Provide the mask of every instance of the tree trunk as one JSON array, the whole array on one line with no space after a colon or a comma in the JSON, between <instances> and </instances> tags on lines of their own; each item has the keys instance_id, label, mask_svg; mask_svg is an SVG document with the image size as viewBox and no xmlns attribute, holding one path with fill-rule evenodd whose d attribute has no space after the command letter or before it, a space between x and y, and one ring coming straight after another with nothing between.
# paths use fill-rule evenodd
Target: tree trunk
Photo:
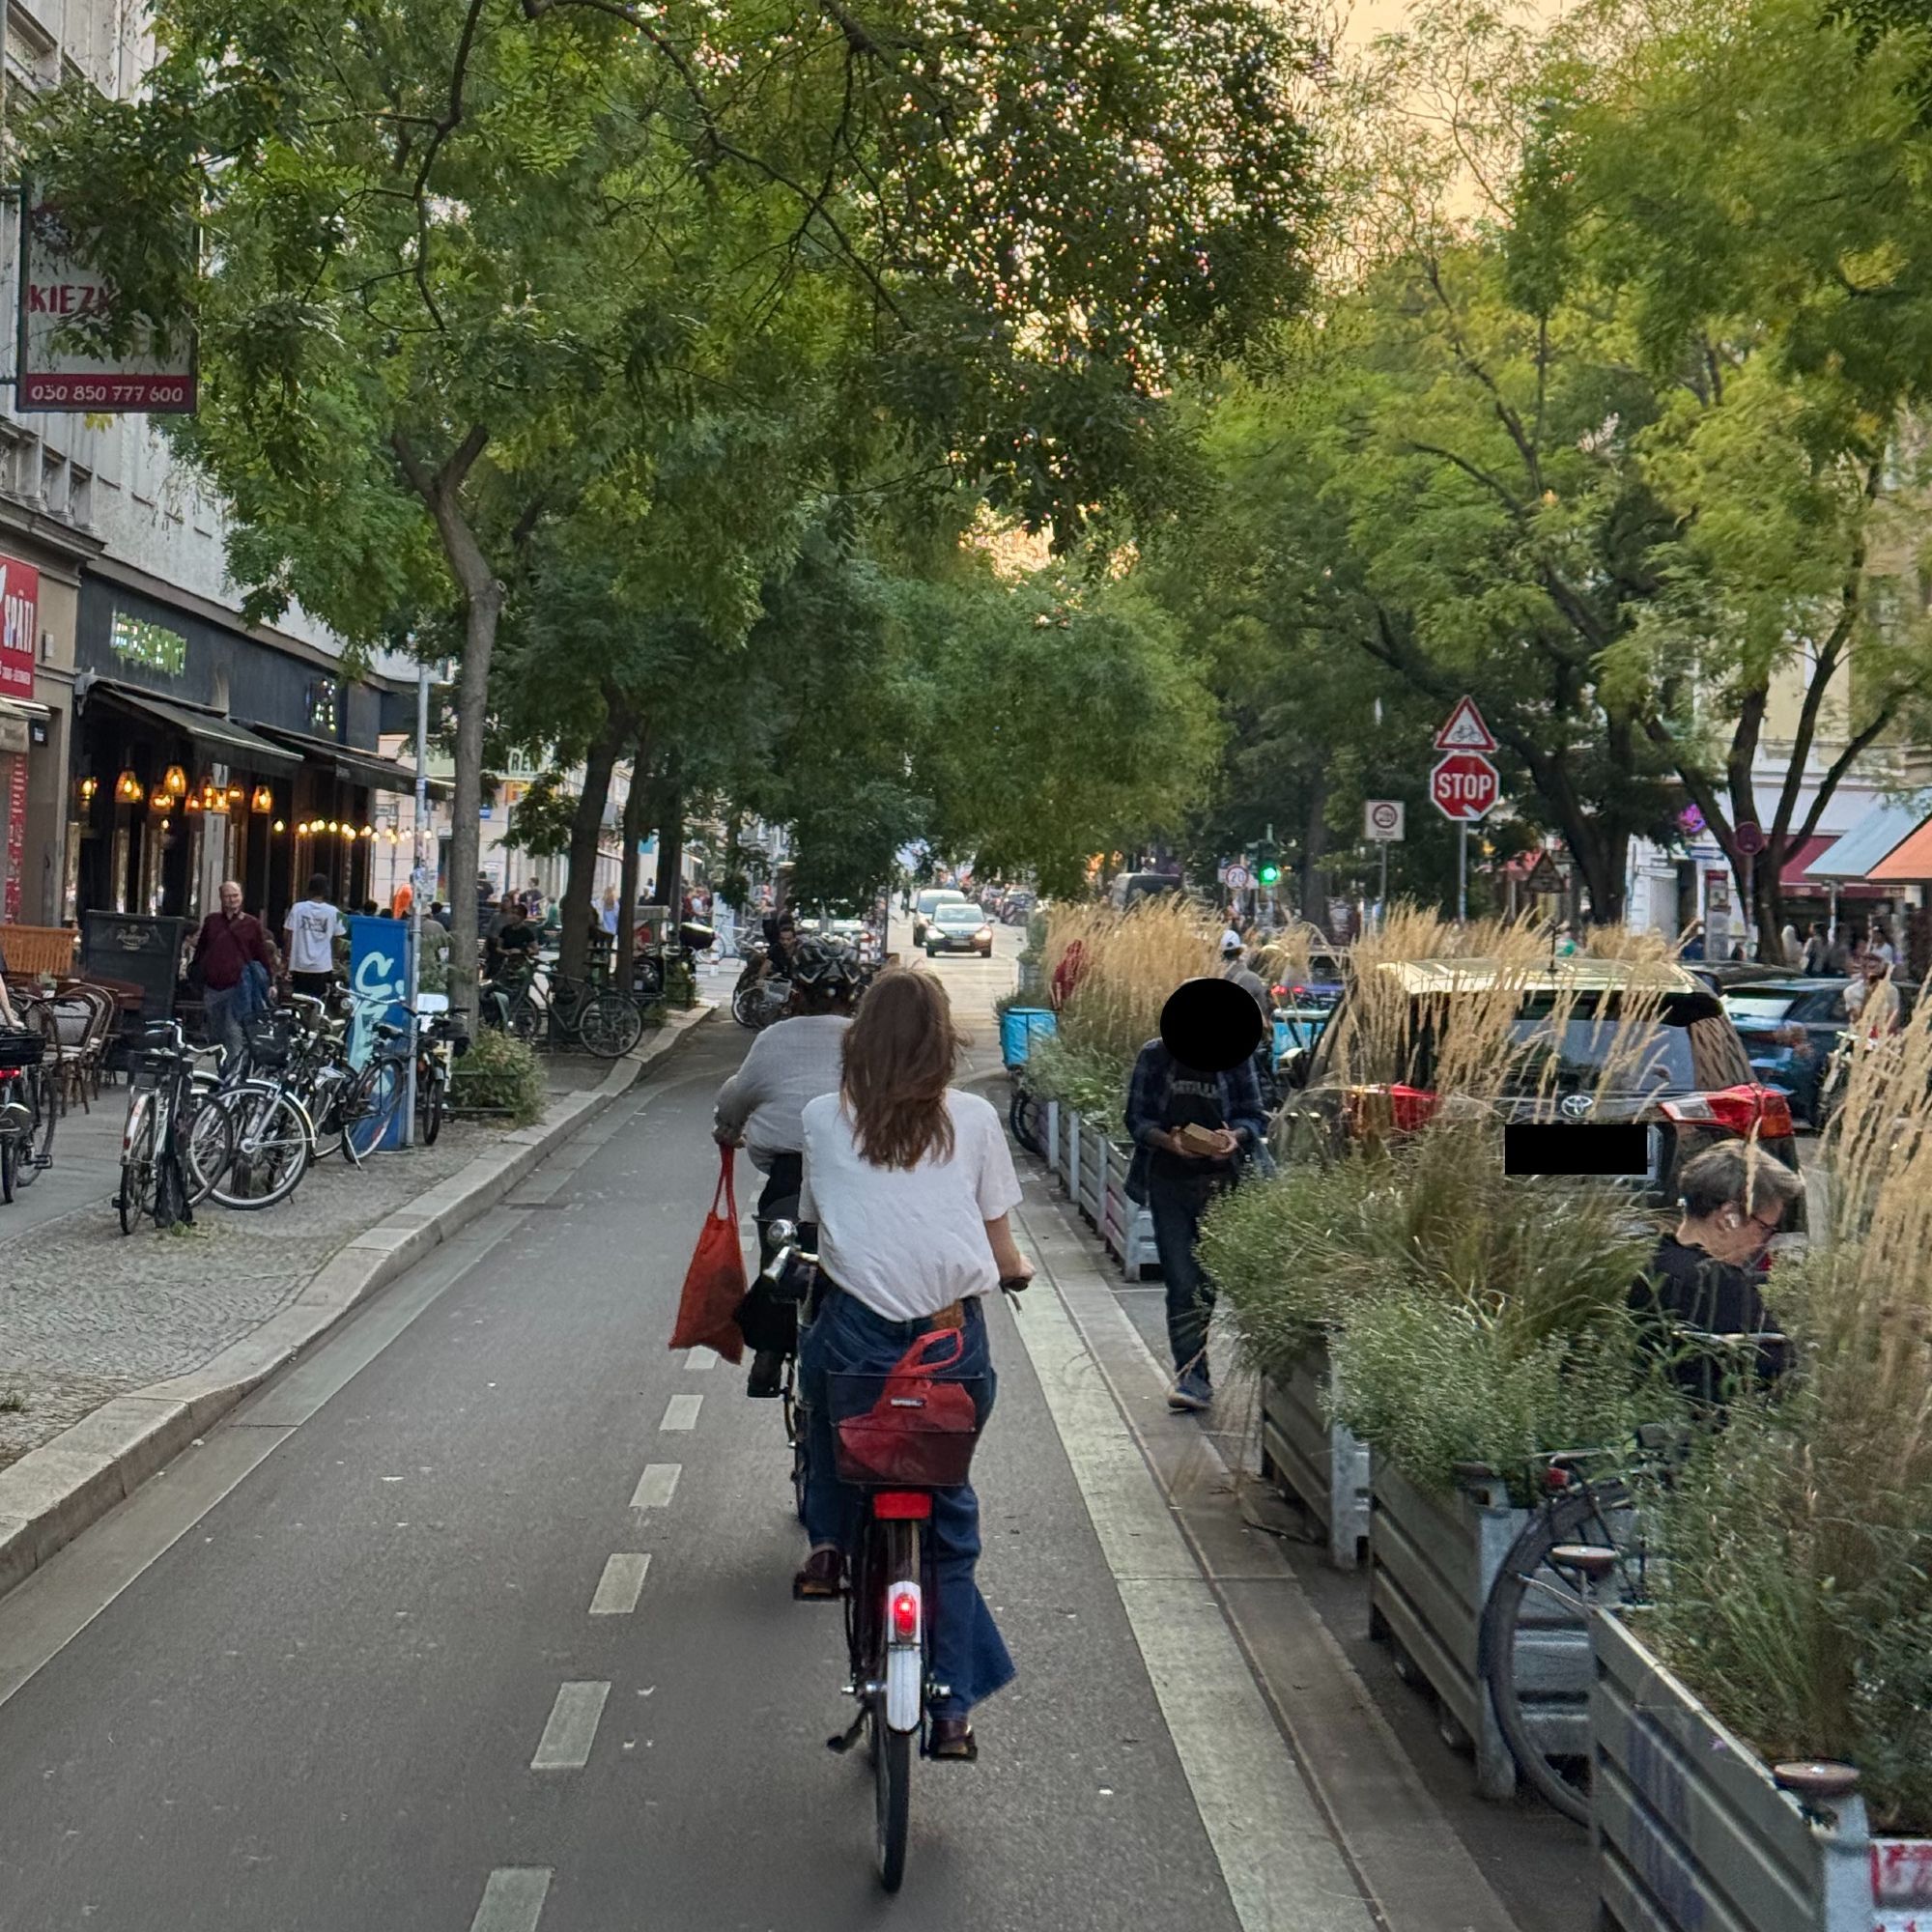
<instances>
[{"instance_id":1,"label":"tree trunk","mask_svg":"<svg viewBox=\"0 0 1932 1932\"><path fill-rule=\"evenodd\" d=\"M681 917L682 895L683 817L683 797L680 785L667 781L663 793L663 804L658 830L659 855L655 901L669 907L673 928Z\"/></svg>"},{"instance_id":2,"label":"tree trunk","mask_svg":"<svg viewBox=\"0 0 1932 1932\"><path fill-rule=\"evenodd\" d=\"M636 950L638 884L639 866L639 848L644 828L649 779L649 731L640 729L633 752L631 779L623 815L623 845L619 892L619 914L617 943L617 986L626 992L631 990Z\"/></svg>"},{"instance_id":3,"label":"tree trunk","mask_svg":"<svg viewBox=\"0 0 1932 1932\"><path fill-rule=\"evenodd\" d=\"M489 441L487 429L476 424L440 469L431 473L408 438L399 432L391 443L406 477L427 505L465 605L465 642L458 689L451 855L449 999L452 1012L463 1015L472 1035L477 1025L478 867L484 733L494 641L506 592L469 525L460 500L463 484Z\"/></svg>"},{"instance_id":4,"label":"tree trunk","mask_svg":"<svg viewBox=\"0 0 1932 1932\"><path fill-rule=\"evenodd\" d=\"M1321 860L1325 855L1327 832L1324 813L1327 791L1325 773L1317 772L1312 779L1308 808L1305 815L1299 870L1300 920L1325 930L1325 895L1321 891Z\"/></svg>"},{"instance_id":5,"label":"tree trunk","mask_svg":"<svg viewBox=\"0 0 1932 1932\"><path fill-rule=\"evenodd\" d=\"M595 903L595 879L603 820L617 756L631 729L631 721L621 708L607 701L606 721L587 750L582 788L572 818L566 885L561 907L560 970L566 978L582 978L588 952L588 933Z\"/></svg>"}]
</instances>

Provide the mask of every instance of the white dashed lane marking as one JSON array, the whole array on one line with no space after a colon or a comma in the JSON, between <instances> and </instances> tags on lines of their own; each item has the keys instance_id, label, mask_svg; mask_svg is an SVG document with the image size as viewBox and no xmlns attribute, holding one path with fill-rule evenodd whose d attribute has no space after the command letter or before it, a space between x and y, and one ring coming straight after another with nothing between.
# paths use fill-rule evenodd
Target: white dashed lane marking
<instances>
[{"instance_id":1,"label":"white dashed lane marking","mask_svg":"<svg viewBox=\"0 0 1932 1932\"><path fill-rule=\"evenodd\" d=\"M507 1867L492 1871L471 1924L470 1932L535 1932L553 1875L550 1868Z\"/></svg>"},{"instance_id":2,"label":"white dashed lane marking","mask_svg":"<svg viewBox=\"0 0 1932 1932\"><path fill-rule=\"evenodd\" d=\"M589 1607L592 1616L631 1614L635 1609L651 1562L648 1553L615 1553L609 1557Z\"/></svg>"},{"instance_id":3,"label":"white dashed lane marking","mask_svg":"<svg viewBox=\"0 0 1932 1932\"><path fill-rule=\"evenodd\" d=\"M660 1426L662 1432L676 1432L691 1431L695 1426L704 1398L699 1394L681 1394L672 1397L668 1403Z\"/></svg>"},{"instance_id":4,"label":"white dashed lane marking","mask_svg":"<svg viewBox=\"0 0 1932 1932\"><path fill-rule=\"evenodd\" d=\"M648 1464L643 1470L629 1505L634 1509L662 1508L670 1505L681 1472L681 1464L677 1463Z\"/></svg>"},{"instance_id":5,"label":"white dashed lane marking","mask_svg":"<svg viewBox=\"0 0 1932 1932\"><path fill-rule=\"evenodd\" d=\"M567 1682L561 1685L530 1767L534 1771L581 1769L586 1764L611 1687L609 1682Z\"/></svg>"},{"instance_id":6,"label":"white dashed lane marking","mask_svg":"<svg viewBox=\"0 0 1932 1932\"><path fill-rule=\"evenodd\" d=\"M709 1348L698 1346L688 1350L685 1366L689 1371L703 1372L715 1369L720 1358L716 1352Z\"/></svg>"}]
</instances>

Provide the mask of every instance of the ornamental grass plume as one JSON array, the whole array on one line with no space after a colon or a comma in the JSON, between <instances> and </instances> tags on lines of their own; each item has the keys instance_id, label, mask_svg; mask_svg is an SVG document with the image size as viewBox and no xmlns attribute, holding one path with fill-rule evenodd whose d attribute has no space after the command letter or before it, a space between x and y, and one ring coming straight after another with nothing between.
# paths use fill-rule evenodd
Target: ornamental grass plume
<instances>
[{"instance_id":1,"label":"ornamental grass plume","mask_svg":"<svg viewBox=\"0 0 1932 1932\"><path fill-rule=\"evenodd\" d=\"M1770 1760L1818 1756L1854 1762L1875 1829L1932 1833L1932 1008L1922 1005L1901 1031L1857 1045L1837 1119L1825 1140L1810 1195L1810 1248L1779 1264L1766 1291L1773 1315L1791 1341L1792 1366L1773 1397L1737 1403L1724 1428L1698 1442L1689 1464L1655 1500L1653 1535L1662 1554L1656 1599L1638 1627L1698 1695Z\"/></svg>"},{"instance_id":2,"label":"ornamental grass plume","mask_svg":"<svg viewBox=\"0 0 1932 1932\"><path fill-rule=\"evenodd\" d=\"M1534 1451L1629 1441L1638 1421L1675 1412L1675 1397L1638 1369L1628 1301L1657 1234L1622 1190L1584 1180L1504 1173L1504 1126L1525 1113L1544 1120L1557 1095L1585 1094L1593 1104L1646 1089L1666 996L1685 987L1663 946L1646 934L1600 933L1589 956L1553 957L1549 933L1525 920L1455 927L1426 910L1405 905L1351 951L1349 994L1321 1046L1317 1078L1347 1091L1345 1134L1316 1124L1275 1137L1286 1157L1279 1179L1239 1188L1209 1214L1202 1256L1234 1308L1247 1354L1277 1375L1307 1349L1313 1329L1330 1334L1337 1416L1375 1441L1425 1488L1448 1490L1457 1461L1489 1462L1518 1488Z\"/></svg>"},{"instance_id":3,"label":"ornamental grass plume","mask_svg":"<svg viewBox=\"0 0 1932 1932\"><path fill-rule=\"evenodd\" d=\"M1060 1035L1070 1048L1119 1064L1122 1089L1141 1046L1158 1034L1161 1009L1183 980L1219 972L1218 926L1181 894L1146 898L1122 914L1104 904L1053 909L1046 950L1047 972L1051 978L1076 943L1080 948L1077 978L1060 1014Z\"/></svg>"}]
</instances>

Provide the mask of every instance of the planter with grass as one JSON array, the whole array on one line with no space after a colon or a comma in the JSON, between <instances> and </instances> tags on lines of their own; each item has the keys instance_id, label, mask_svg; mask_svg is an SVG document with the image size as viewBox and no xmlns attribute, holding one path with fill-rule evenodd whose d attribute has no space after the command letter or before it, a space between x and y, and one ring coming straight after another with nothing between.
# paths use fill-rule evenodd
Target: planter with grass
<instances>
[{"instance_id":1,"label":"planter with grass","mask_svg":"<svg viewBox=\"0 0 1932 1932\"><path fill-rule=\"evenodd\" d=\"M1366 1551L1370 1531L1370 1453L1366 1444L1329 1415L1331 1365L1326 1335L1316 1333L1304 1353L1262 1375L1262 1474L1296 1501L1319 1527L1329 1561L1340 1570L1355 1570Z\"/></svg>"},{"instance_id":2,"label":"planter with grass","mask_svg":"<svg viewBox=\"0 0 1932 1932\"><path fill-rule=\"evenodd\" d=\"M1115 1145L1107 1169L1099 1233L1106 1249L1120 1264L1125 1280L1138 1284L1147 1269L1159 1267L1151 1211L1131 1201L1126 1191L1126 1179L1132 1157L1132 1147Z\"/></svg>"},{"instance_id":3,"label":"planter with grass","mask_svg":"<svg viewBox=\"0 0 1932 1932\"><path fill-rule=\"evenodd\" d=\"M1083 1117L1081 1161L1077 1188L1072 1197L1081 1214L1097 1233L1105 1226L1106 1199L1119 1154L1102 1123L1094 1119Z\"/></svg>"},{"instance_id":4,"label":"planter with grass","mask_svg":"<svg viewBox=\"0 0 1932 1932\"><path fill-rule=\"evenodd\" d=\"M1466 1465L1450 1496L1435 1496L1408 1482L1386 1457L1373 1458L1370 1635L1392 1645L1399 1676L1435 1695L1440 1733L1449 1745L1472 1753L1478 1795L1499 1802L1515 1797L1519 1776L1483 1676L1480 1636L1484 1609L1507 1554L1531 1519L1529 1510L1512 1505L1507 1484L1484 1465ZM1589 1752L1590 1641L1586 1626L1555 1593L1524 1604L1534 1644L1519 1640L1519 1690L1534 1702L1531 1730L1547 1752L1583 1759Z\"/></svg>"},{"instance_id":5,"label":"planter with grass","mask_svg":"<svg viewBox=\"0 0 1932 1932\"><path fill-rule=\"evenodd\" d=\"M1598 1857L1599 1924L1609 1932L1862 1932L1932 1922L1932 1840L1874 1837L1850 1767L1809 1760L1773 1768L1715 1716L1642 1640L1643 1611L1594 1618L1592 1823Z\"/></svg>"}]
</instances>

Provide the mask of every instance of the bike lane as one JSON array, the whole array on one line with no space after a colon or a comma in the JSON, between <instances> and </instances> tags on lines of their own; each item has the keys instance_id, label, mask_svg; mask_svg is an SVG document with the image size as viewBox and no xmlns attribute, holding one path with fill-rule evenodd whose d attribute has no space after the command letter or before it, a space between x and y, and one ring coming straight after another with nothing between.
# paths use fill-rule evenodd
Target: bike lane
<instances>
[{"instance_id":1,"label":"bike lane","mask_svg":"<svg viewBox=\"0 0 1932 1932\"><path fill-rule=\"evenodd\" d=\"M4 1927L444 1928L476 1932L867 1925L891 1913L923 1927L1204 1927L1206 1932L1365 1932L1371 1918L1319 1831L1255 1808L1256 1792L1297 1799L1293 1760L1225 1670L1221 1630L1173 1558L1129 1560L1160 1517L1144 1464L1120 1460L1065 1334L1043 1306L1025 1344L1005 1308L992 1313L1001 1404L978 1463L987 1549L981 1577L1020 1665L1020 1681L980 1714L978 1766L915 1766L910 1869L896 1902L875 1889L868 1772L823 1747L847 1718L838 1610L791 1604L787 1580L799 1554L778 1405L747 1401L740 1372L667 1352L672 1305L715 1173L708 1102L744 1043L733 1032L695 1041L675 1069L521 1185L486 1226L410 1275L0 1606L0 1918ZM1287 1832L1293 1859L1243 1856L1241 1840Z\"/></svg>"}]
</instances>

